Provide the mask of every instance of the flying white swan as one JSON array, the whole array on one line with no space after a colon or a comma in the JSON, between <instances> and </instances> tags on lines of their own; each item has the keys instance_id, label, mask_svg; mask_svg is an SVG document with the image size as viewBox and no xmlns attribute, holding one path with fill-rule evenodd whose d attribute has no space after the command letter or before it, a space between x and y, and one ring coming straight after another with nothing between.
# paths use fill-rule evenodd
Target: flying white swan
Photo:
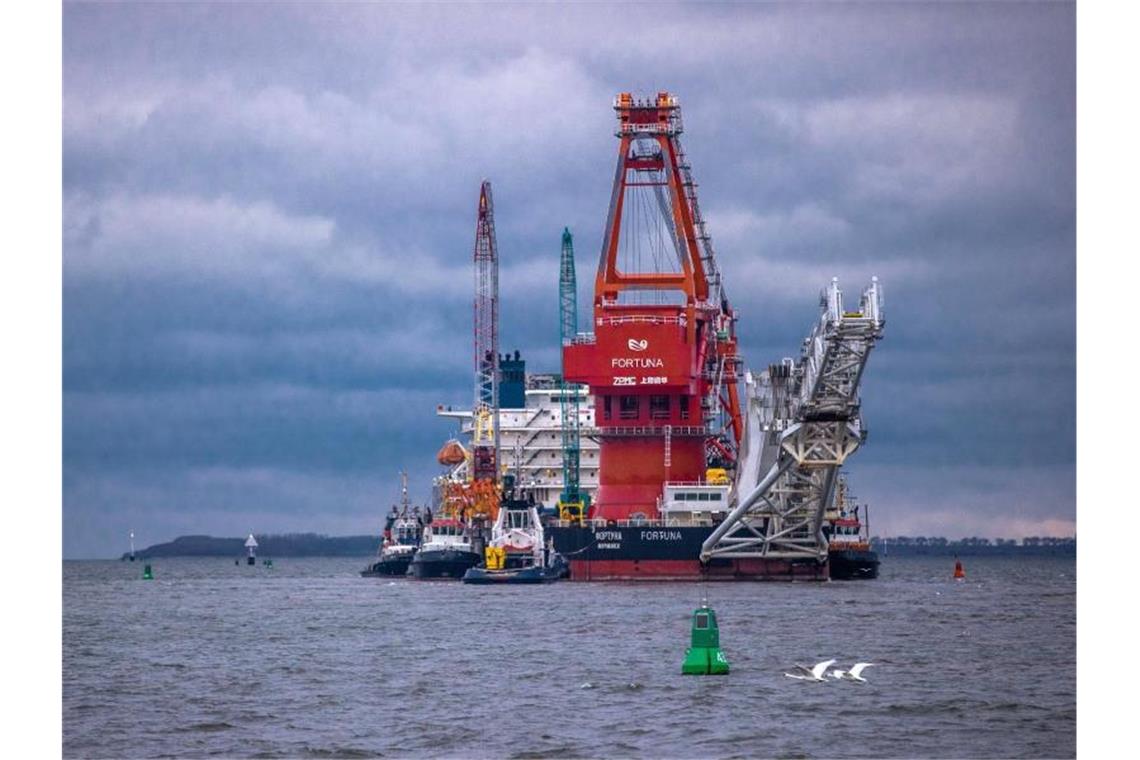
<instances>
[{"instance_id":1,"label":"flying white swan","mask_svg":"<svg viewBox=\"0 0 1140 760\"><path fill-rule=\"evenodd\" d=\"M867 681L861 676L861 672L867 667L875 665L872 663L860 662L853 665L849 671L839 670L832 670L829 675L836 680L852 680L866 683Z\"/></svg>"},{"instance_id":2,"label":"flying white swan","mask_svg":"<svg viewBox=\"0 0 1140 760\"><path fill-rule=\"evenodd\" d=\"M809 669L807 666L796 664L797 674L787 673L783 674L787 677L799 680L816 681L825 681L824 675L828 668L836 662L834 658L816 664L815 666Z\"/></svg>"}]
</instances>

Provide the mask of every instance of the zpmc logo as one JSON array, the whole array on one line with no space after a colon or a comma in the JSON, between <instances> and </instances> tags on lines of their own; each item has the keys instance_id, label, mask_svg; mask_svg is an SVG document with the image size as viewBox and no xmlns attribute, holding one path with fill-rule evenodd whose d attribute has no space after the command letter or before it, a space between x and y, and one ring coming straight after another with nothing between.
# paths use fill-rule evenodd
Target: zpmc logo
<instances>
[{"instance_id":1,"label":"zpmc logo","mask_svg":"<svg viewBox=\"0 0 1140 760\"><path fill-rule=\"evenodd\" d=\"M648 347L648 340L646 339L639 340L631 338L628 341L628 348L632 351L638 352L645 351Z\"/></svg>"}]
</instances>

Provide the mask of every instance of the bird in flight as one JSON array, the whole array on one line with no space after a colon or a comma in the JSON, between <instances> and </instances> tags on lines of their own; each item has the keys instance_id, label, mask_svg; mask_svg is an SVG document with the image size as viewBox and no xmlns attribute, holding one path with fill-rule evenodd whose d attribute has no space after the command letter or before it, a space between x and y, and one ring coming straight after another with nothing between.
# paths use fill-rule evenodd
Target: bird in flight
<instances>
[{"instance_id":1,"label":"bird in flight","mask_svg":"<svg viewBox=\"0 0 1140 760\"><path fill-rule=\"evenodd\" d=\"M836 662L835 658L820 662L811 668L803 665L796 664L797 673L785 673L784 676L795 679L820 682L825 680L824 675L828 668Z\"/></svg>"},{"instance_id":2,"label":"bird in flight","mask_svg":"<svg viewBox=\"0 0 1140 760\"><path fill-rule=\"evenodd\" d=\"M837 669L831 671L830 676L837 680L852 680L866 683L868 681L860 675L865 668L873 665L873 663L860 662L853 665L850 670L846 671Z\"/></svg>"}]
</instances>

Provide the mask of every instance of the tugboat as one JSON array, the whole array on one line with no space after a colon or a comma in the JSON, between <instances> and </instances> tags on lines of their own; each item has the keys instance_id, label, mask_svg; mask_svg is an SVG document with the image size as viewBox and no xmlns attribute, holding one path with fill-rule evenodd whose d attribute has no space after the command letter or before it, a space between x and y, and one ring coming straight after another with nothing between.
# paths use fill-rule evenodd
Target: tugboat
<instances>
[{"instance_id":1,"label":"tugboat","mask_svg":"<svg viewBox=\"0 0 1140 760\"><path fill-rule=\"evenodd\" d=\"M841 476L838 481L834 508L826 514L827 524L824 529L829 541L829 575L832 580L872 579L877 577L880 561L876 552L871 549L866 523L860 522L858 505L851 507L848 503L849 494L845 477Z\"/></svg>"},{"instance_id":2,"label":"tugboat","mask_svg":"<svg viewBox=\"0 0 1140 760\"><path fill-rule=\"evenodd\" d=\"M485 565L468 569L462 579L464 583L482 585L517 584L538 584L554 582L568 573L568 566L563 558L552 550L545 540L543 527L537 504L532 493L525 498L516 497L514 493L514 478L508 474L504 479L504 490L509 496L503 500L492 526L490 544L485 548Z\"/></svg>"},{"instance_id":3,"label":"tugboat","mask_svg":"<svg viewBox=\"0 0 1140 760\"><path fill-rule=\"evenodd\" d=\"M387 520L376 560L361 571L361 577L386 577L406 575L411 562L420 545L423 528L423 521L419 507L409 508L406 472L402 472L402 500L400 510L394 504Z\"/></svg>"},{"instance_id":4,"label":"tugboat","mask_svg":"<svg viewBox=\"0 0 1140 760\"><path fill-rule=\"evenodd\" d=\"M466 524L453 517L433 518L429 509L423 532L423 542L408 566L407 575L417 579L460 579L468 569L478 564L481 559L480 553L474 549L470 530Z\"/></svg>"}]
</instances>

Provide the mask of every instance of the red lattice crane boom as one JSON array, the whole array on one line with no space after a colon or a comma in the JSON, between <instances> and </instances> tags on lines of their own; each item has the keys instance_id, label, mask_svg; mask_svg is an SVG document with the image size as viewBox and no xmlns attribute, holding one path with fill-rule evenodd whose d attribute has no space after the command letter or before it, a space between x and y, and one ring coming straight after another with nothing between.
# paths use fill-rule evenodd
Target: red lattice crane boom
<instances>
[{"instance_id":1,"label":"red lattice crane boom","mask_svg":"<svg viewBox=\"0 0 1140 760\"><path fill-rule=\"evenodd\" d=\"M498 481L499 459L499 323L498 254L495 232L491 182L483 180L478 205L474 254L475 285L474 308L474 347L475 393L473 409L473 459L472 480Z\"/></svg>"},{"instance_id":2,"label":"red lattice crane boom","mask_svg":"<svg viewBox=\"0 0 1140 760\"><path fill-rule=\"evenodd\" d=\"M474 401L472 415L472 441L466 481L451 481L445 484L443 512L463 520L485 517L493 521L499 506L500 445L499 434L499 315L498 254L494 224L493 202L490 181L484 180L481 186L478 205L473 256L474 268L473 322L474 326ZM446 448L440 452L440 461L444 464L444 453L453 456L455 452Z\"/></svg>"}]
</instances>

